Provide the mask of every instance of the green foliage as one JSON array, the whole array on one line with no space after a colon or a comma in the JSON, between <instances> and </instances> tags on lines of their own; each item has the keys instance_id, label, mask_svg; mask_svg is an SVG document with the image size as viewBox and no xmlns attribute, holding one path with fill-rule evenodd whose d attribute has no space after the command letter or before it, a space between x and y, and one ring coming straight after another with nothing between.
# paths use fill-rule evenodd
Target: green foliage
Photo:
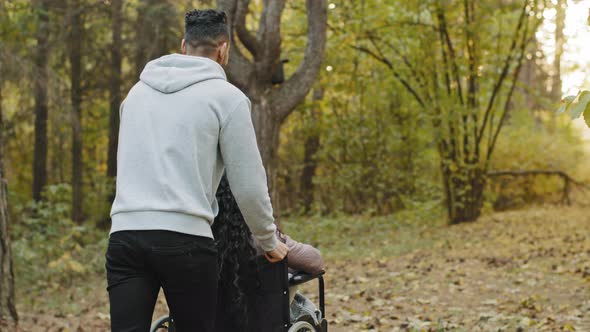
<instances>
[{"instance_id":1,"label":"green foliage","mask_svg":"<svg viewBox=\"0 0 590 332\"><path fill-rule=\"evenodd\" d=\"M534 114L524 109L517 109L512 111L509 123L504 130L503 136L499 139L496 153L491 162L491 170L560 170L565 172L576 179L583 180L589 175L584 166L588 164L588 159L584 152L583 142L577 128L573 127L570 121L561 120L555 121L550 114L542 112ZM558 202L564 185L563 181L556 177L536 176L534 177L504 177L492 179L489 185L489 191L487 195L488 208L503 209L521 207L527 204L547 202Z\"/></svg>"},{"instance_id":2,"label":"green foliage","mask_svg":"<svg viewBox=\"0 0 590 332\"><path fill-rule=\"evenodd\" d=\"M65 184L48 186L44 192L44 200L40 202L31 201L21 206L16 207L16 214L19 218L12 229L12 240L15 269L17 276L17 286L22 287L33 294L43 290L50 290L57 291L71 283L74 279L83 277L91 273L102 271L102 258L96 252L102 252L106 242L106 235L89 225L78 225L71 221L70 217L71 207L71 187ZM34 296L26 297L35 303L41 300Z\"/></svg>"},{"instance_id":3,"label":"green foliage","mask_svg":"<svg viewBox=\"0 0 590 332\"><path fill-rule=\"evenodd\" d=\"M580 91L577 95L573 96L567 96L562 99L561 105L557 112L560 113L568 113L574 119L579 118L583 114L586 123L590 128L590 91Z\"/></svg>"}]
</instances>

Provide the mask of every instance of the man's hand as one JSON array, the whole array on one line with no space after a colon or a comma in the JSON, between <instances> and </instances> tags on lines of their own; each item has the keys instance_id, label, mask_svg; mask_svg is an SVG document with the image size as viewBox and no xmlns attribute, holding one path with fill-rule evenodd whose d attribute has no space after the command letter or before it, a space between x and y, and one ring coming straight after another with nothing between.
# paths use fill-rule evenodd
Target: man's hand
<instances>
[{"instance_id":1,"label":"man's hand","mask_svg":"<svg viewBox=\"0 0 590 332\"><path fill-rule=\"evenodd\" d=\"M282 242L281 241L277 241L277 245L275 249L273 251L265 252L265 256L268 261L272 263L275 263L283 260L286 256L288 252L289 251L287 246Z\"/></svg>"}]
</instances>

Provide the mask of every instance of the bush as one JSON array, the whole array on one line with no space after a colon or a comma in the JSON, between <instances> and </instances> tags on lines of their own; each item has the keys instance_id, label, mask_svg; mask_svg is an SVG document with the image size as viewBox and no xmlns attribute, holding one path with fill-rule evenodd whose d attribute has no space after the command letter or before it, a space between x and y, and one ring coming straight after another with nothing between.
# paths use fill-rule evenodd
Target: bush
<instances>
[{"instance_id":1,"label":"bush","mask_svg":"<svg viewBox=\"0 0 590 332\"><path fill-rule=\"evenodd\" d=\"M97 252L103 252L106 245L106 236L97 231L94 226L79 225L70 220L71 204L71 186L64 184L48 186L44 192L42 201L38 202L32 201L16 207L15 213L19 218L12 229L14 262L18 285L17 289L26 289L30 296L44 289L58 290L65 285L69 285L75 279L103 270L102 254L97 256Z\"/></svg>"},{"instance_id":2,"label":"bush","mask_svg":"<svg viewBox=\"0 0 590 332\"><path fill-rule=\"evenodd\" d=\"M562 118L556 120L553 115L543 111L533 119L530 112L523 110L515 111L512 114L509 125L505 127L499 138L496 150L491 161L491 170L560 170L577 179L583 179L588 175L580 171L580 165L587 164L586 157L583 150L582 139L577 127L573 126L570 120ZM497 210L520 207L532 203L555 202L560 200L564 182L555 176L528 176L526 177L500 177L490 181L487 195L488 205Z\"/></svg>"}]
</instances>

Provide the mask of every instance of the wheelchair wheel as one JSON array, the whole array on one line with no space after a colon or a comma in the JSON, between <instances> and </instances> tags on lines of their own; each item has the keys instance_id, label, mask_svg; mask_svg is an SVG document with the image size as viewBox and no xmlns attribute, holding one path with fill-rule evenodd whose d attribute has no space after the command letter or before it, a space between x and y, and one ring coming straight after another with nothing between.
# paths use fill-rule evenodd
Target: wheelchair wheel
<instances>
[{"instance_id":1,"label":"wheelchair wheel","mask_svg":"<svg viewBox=\"0 0 590 332\"><path fill-rule=\"evenodd\" d=\"M299 321L295 323L289 328L288 332L316 332L316 330L314 326L308 322L304 321Z\"/></svg>"},{"instance_id":2,"label":"wheelchair wheel","mask_svg":"<svg viewBox=\"0 0 590 332\"><path fill-rule=\"evenodd\" d=\"M175 330L172 319L168 316L163 316L159 318L151 325L150 332L163 332L167 331L170 332L174 332Z\"/></svg>"}]
</instances>

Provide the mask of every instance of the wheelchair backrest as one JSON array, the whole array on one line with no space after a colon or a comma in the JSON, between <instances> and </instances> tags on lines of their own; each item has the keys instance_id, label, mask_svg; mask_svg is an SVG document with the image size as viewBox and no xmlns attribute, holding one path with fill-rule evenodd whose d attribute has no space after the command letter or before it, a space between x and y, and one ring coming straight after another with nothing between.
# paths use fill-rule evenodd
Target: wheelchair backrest
<instances>
[{"instance_id":1,"label":"wheelchair backrest","mask_svg":"<svg viewBox=\"0 0 590 332\"><path fill-rule=\"evenodd\" d=\"M286 332L290 326L289 307L288 272L287 260L277 263L269 263L264 256L257 256L255 260L257 268L256 275L258 280L257 287L247 290L248 320L248 327L240 327L238 331L251 332ZM218 303L216 332L236 332L236 328L231 326L230 319L224 319L224 317L229 318L227 310L230 304L222 303Z\"/></svg>"}]
</instances>

